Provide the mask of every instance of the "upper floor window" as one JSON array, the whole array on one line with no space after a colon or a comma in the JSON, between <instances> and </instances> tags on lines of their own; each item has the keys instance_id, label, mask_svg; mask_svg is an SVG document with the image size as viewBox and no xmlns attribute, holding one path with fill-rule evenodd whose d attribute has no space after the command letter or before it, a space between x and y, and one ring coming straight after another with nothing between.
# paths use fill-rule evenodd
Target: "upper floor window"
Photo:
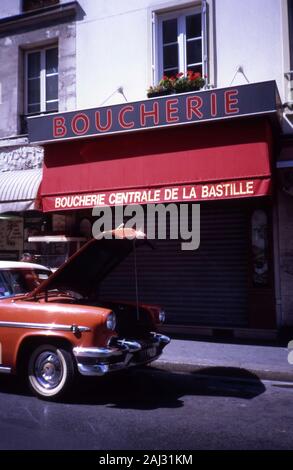
<instances>
[{"instance_id":1,"label":"upper floor window","mask_svg":"<svg viewBox=\"0 0 293 470\"><path fill-rule=\"evenodd\" d=\"M26 114L30 114L44 112L49 112L58 111L58 47L54 46L52 47L26 52L25 63L26 61L25 74L25 110Z\"/></svg>"},{"instance_id":2,"label":"upper floor window","mask_svg":"<svg viewBox=\"0 0 293 470\"><path fill-rule=\"evenodd\" d=\"M58 4L61 2L58 0L23 0L22 4L22 8L24 12L25 12L42 8Z\"/></svg>"},{"instance_id":3,"label":"upper floor window","mask_svg":"<svg viewBox=\"0 0 293 470\"><path fill-rule=\"evenodd\" d=\"M206 42L206 35L205 18L203 15L203 10L202 5L195 8L190 8L178 11L173 11L166 14L158 15L157 26L157 42L156 46L157 50L157 80L164 75L169 76L175 75L180 72L185 73L190 70L204 75L207 73Z\"/></svg>"}]
</instances>

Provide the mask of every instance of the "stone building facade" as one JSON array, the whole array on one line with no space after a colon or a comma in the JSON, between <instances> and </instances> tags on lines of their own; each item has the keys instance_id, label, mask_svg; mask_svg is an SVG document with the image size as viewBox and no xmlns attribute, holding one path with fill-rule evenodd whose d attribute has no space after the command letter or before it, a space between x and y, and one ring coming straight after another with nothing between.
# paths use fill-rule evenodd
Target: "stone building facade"
<instances>
[{"instance_id":1,"label":"stone building facade","mask_svg":"<svg viewBox=\"0 0 293 470\"><path fill-rule=\"evenodd\" d=\"M26 170L31 169L42 168L43 159L44 151L42 147L38 146L34 146L26 144L17 145L17 139L11 139L13 140L9 143L13 145L7 146L7 140L0 142L0 172L13 171Z\"/></svg>"}]
</instances>

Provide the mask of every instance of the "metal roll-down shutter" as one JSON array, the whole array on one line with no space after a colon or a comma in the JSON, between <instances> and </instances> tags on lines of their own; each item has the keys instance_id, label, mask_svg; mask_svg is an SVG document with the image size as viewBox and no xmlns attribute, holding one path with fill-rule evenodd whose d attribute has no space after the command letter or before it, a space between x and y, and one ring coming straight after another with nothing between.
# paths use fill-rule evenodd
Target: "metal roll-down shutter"
<instances>
[{"instance_id":1,"label":"metal roll-down shutter","mask_svg":"<svg viewBox=\"0 0 293 470\"><path fill-rule=\"evenodd\" d=\"M155 249L151 249L147 246L139 248L137 252L137 261L139 296L139 302L162 305L167 314L167 323L228 327L240 327L247 326L248 296L248 239L249 235L246 205L215 202L201 205L201 240L199 249L192 251L181 251L181 240L158 240L154 241ZM107 298L123 300L135 300L134 257L132 253L127 259L110 274L100 287L100 293L103 298Z\"/></svg>"}]
</instances>

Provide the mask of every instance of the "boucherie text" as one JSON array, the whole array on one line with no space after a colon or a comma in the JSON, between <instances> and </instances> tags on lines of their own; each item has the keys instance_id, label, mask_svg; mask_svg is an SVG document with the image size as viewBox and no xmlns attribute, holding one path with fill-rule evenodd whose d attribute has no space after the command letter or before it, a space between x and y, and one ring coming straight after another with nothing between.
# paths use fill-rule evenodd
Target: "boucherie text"
<instances>
[{"instance_id":1,"label":"boucherie text","mask_svg":"<svg viewBox=\"0 0 293 470\"><path fill-rule=\"evenodd\" d=\"M217 118L219 108L224 108L224 113L227 116L239 113L238 102L238 90L226 90L221 98L223 101L220 107L218 102L219 96L215 93L211 93L207 95L190 95L184 97L179 106L179 97L171 97L164 100L164 106L160 106L160 99L153 99L147 102L136 103L122 106L118 111L116 107L100 108L93 113L78 112L68 119L64 116L57 116L53 117L53 138L66 138L68 134L79 136L86 135L90 131L96 133L109 133L114 131L144 128L177 123L181 121L188 122L205 119L208 115Z\"/></svg>"},{"instance_id":2,"label":"boucherie text","mask_svg":"<svg viewBox=\"0 0 293 470\"><path fill-rule=\"evenodd\" d=\"M276 86L274 81L257 83L226 88L205 90L175 94L139 101L73 111L36 116L28 118L28 131L30 143L56 142L68 139L77 139L119 133L126 133L141 130L200 123L208 121L237 118L243 116L262 114L276 114Z\"/></svg>"},{"instance_id":3,"label":"boucherie text","mask_svg":"<svg viewBox=\"0 0 293 470\"><path fill-rule=\"evenodd\" d=\"M49 196L43 198L43 209L46 211L51 211L82 208L91 208L99 206L110 206L165 203L175 202L193 202L220 199L228 199L267 195L271 192L270 178L263 179L229 181L213 184L182 185L183 186L133 190L125 191L103 192L79 194L71 194L60 196Z\"/></svg>"}]
</instances>

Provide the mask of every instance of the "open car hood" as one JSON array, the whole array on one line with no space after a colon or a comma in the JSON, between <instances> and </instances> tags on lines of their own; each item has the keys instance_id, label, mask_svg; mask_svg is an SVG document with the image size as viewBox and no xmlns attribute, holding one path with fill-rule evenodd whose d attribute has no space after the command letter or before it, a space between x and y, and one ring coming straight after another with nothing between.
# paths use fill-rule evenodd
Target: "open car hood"
<instances>
[{"instance_id":1,"label":"open car hood","mask_svg":"<svg viewBox=\"0 0 293 470\"><path fill-rule=\"evenodd\" d=\"M56 289L63 291L71 291L79 294L83 296L88 296L93 290L96 285L102 280L139 245L147 243L145 234L131 229L125 229L124 228L114 230L110 232L105 232L98 239L94 238L89 241L75 253L51 275L36 288L31 293L27 294L28 298ZM105 238L105 234L114 236L112 238Z\"/></svg>"}]
</instances>

